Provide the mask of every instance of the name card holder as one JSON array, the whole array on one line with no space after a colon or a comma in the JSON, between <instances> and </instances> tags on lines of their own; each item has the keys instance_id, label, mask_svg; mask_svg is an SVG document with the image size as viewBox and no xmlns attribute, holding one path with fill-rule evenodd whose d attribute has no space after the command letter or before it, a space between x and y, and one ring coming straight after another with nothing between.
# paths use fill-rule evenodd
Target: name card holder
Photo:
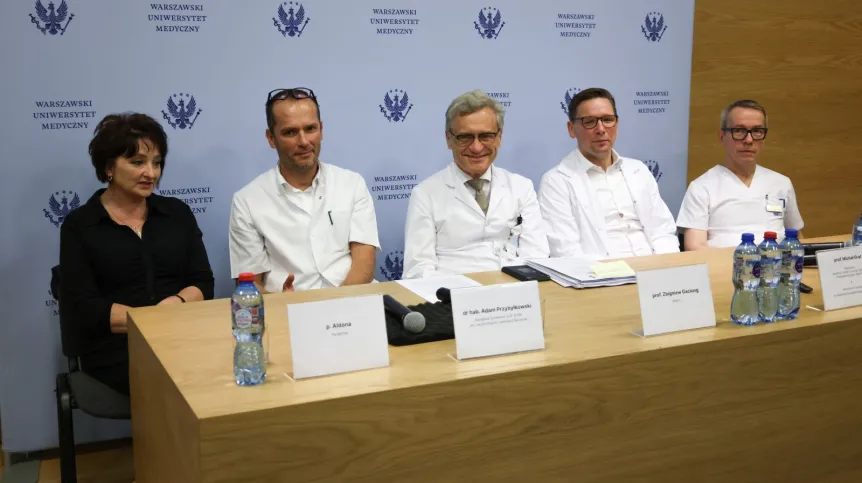
<instances>
[{"instance_id":1,"label":"name card holder","mask_svg":"<svg viewBox=\"0 0 862 483\"><path fill-rule=\"evenodd\" d=\"M816 254L825 310L832 310L862 305L862 246L857 246L833 250L818 251Z\"/></svg>"},{"instance_id":2,"label":"name card holder","mask_svg":"<svg viewBox=\"0 0 862 483\"><path fill-rule=\"evenodd\" d=\"M388 346L382 294L286 305L288 318L293 368L293 374L286 374L291 379L301 379L389 366Z\"/></svg>"},{"instance_id":3,"label":"name card holder","mask_svg":"<svg viewBox=\"0 0 862 483\"><path fill-rule=\"evenodd\" d=\"M631 331L640 337L645 337L682 331L716 326L715 311L707 264L687 266L640 271L636 273L642 322L642 328Z\"/></svg>"},{"instance_id":4,"label":"name card holder","mask_svg":"<svg viewBox=\"0 0 862 483\"><path fill-rule=\"evenodd\" d=\"M455 360L461 360L545 349L543 315L537 281L529 281L504 284L455 289L451 290L451 295L456 347Z\"/></svg>"}]
</instances>

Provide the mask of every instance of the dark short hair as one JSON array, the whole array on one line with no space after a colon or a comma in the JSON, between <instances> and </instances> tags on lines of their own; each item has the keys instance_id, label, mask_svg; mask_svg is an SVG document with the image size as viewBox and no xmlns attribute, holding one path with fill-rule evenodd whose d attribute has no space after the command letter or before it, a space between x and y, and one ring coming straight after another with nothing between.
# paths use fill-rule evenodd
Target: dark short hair
<instances>
[{"instance_id":1,"label":"dark short hair","mask_svg":"<svg viewBox=\"0 0 862 483\"><path fill-rule=\"evenodd\" d=\"M764 120L764 127L768 127L768 117L765 109L761 104L756 101L748 99L741 99L733 102L723 109L720 118L720 128L723 129L727 128L727 119L731 111L736 108L746 108L756 110L762 113Z\"/></svg>"},{"instance_id":2,"label":"dark short hair","mask_svg":"<svg viewBox=\"0 0 862 483\"><path fill-rule=\"evenodd\" d=\"M162 159L162 170L164 170L164 162L168 153L167 136L162 126L155 119L145 114L128 112L108 115L99 122L94 131L94 136L89 145L89 153L99 181L108 183L108 177L105 172L107 168L112 167L118 157L131 157L137 153L139 140L148 140L157 148Z\"/></svg>"},{"instance_id":3,"label":"dark short hair","mask_svg":"<svg viewBox=\"0 0 862 483\"><path fill-rule=\"evenodd\" d=\"M577 107L582 103L589 100L600 98L608 99L610 102L614 111L614 115L617 115L617 111L614 97L607 89L601 88L588 88L577 93L572 99L568 107L569 120L573 122L576 116Z\"/></svg>"}]
</instances>

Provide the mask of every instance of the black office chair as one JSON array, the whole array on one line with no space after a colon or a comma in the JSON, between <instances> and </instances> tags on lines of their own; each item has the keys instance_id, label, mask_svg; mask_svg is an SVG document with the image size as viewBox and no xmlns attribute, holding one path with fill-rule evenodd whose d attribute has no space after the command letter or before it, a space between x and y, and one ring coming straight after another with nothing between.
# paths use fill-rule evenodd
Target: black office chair
<instances>
[{"instance_id":1,"label":"black office chair","mask_svg":"<svg viewBox=\"0 0 862 483\"><path fill-rule=\"evenodd\" d=\"M61 322L61 342L64 354L68 360L68 372L58 374L56 381L56 390L60 453L61 483L77 483L75 444L73 428L73 409L79 409L94 417L110 419L130 419L131 415L129 397L116 391L80 370L78 355L63 331ZM53 297L59 302L60 287L61 283L59 265L52 268L51 289Z\"/></svg>"},{"instance_id":2,"label":"black office chair","mask_svg":"<svg viewBox=\"0 0 862 483\"><path fill-rule=\"evenodd\" d=\"M685 251L684 236L684 232L682 229L678 229L677 233L680 246L680 252Z\"/></svg>"}]
</instances>

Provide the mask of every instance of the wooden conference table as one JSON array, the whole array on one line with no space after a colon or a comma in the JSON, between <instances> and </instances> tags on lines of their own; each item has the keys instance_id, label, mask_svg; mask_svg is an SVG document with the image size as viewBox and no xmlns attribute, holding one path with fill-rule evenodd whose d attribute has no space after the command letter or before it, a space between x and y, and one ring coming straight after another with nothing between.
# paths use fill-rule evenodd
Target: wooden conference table
<instances>
[{"instance_id":1,"label":"wooden conference table","mask_svg":"<svg viewBox=\"0 0 862 483\"><path fill-rule=\"evenodd\" d=\"M824 313L803 307L823 306L817 270L807 268L804 279L816 292L803 296L799 320L745 328L729 324L731 249L717 249L628 260L635 270L709 262L718 327L642 339L629 333L640 324L637 290L634 285L577 291L548 282L539 285L545 305L545 351L458 362L446 356L455 349L453 340L390 349L391 367L293 382L284 375L291 367L285 304L385 291L407 305L421 300L394 282L265 297L272 352L265 385L239 388L233 383L229 300L136 309L130 312L129 340L136 482L532 482L859 482L862 475L862 306ZM498 271L470 275L484 285L514 280Z\"/></svg>"}]
</instances>

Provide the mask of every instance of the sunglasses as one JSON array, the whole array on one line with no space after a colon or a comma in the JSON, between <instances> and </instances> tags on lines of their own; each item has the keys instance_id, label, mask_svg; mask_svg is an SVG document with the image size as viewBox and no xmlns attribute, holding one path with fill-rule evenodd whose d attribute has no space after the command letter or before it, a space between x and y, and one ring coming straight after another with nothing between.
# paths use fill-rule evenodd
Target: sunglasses
<instances>
[{"instance_id":1,"label":"sunglasses","mask_svg":"<svg viewBox=\"0 0 862 483\"><path fill-rule=\"evenodd\" d=\"M311 89L299 87L300 88L284 88L276 89L268 93L267 104L286 99L313 99L316 103L316 97L314 93Z\"/></svg>"},{"instance_id":2,"label":"sunglasses","mask_svg":"<svg viewBox=\"0 0 862 483\"><path fill-rule=\"evenodd\" d=\"M272 110L272 106L275 102L287 99L295 99L297 100L308 99L312 100L317 108L319 120L320 116L320 106L314 93L311 89L300 87L298 88L282 88L273 90L269 92L266 103L266 108L267 122L270 129L273 127L274 121Z\"/></svg>"}]
</instances>

